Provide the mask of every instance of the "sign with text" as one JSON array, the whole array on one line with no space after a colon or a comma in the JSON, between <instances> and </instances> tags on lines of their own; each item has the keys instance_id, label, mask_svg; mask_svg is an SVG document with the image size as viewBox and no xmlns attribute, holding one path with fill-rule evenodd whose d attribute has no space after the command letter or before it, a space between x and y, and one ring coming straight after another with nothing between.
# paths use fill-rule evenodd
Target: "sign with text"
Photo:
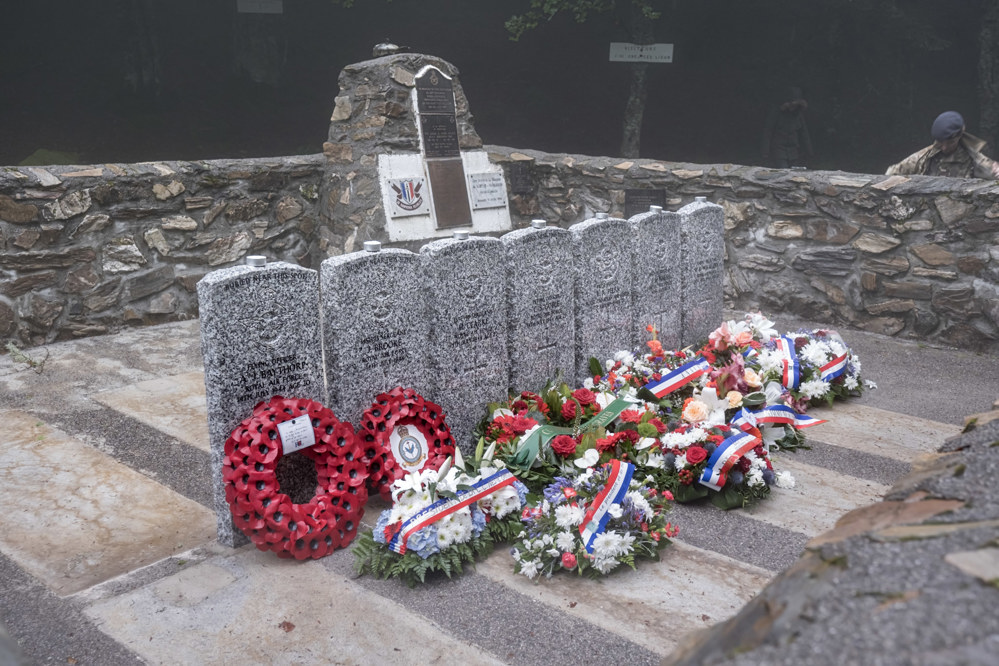
<instances>
[{"instance_id":1,"label":"sign with text","mask_svg":"<svg viewBox=\"0 0 999 666\"><path fill-rule=\"evenodd\" d=\"M506 207L507 201L506 184L502 173L491 172L487 173L474 173L468 175L473 210L489 208Z\"/></svg>"},{"instance_id":2,"label":"sign with text","mask_svg":"<svg viewBox=\"0 0 999 666\"><path fill-rule=\"evenodd\" d=\"M641 45L629 43L611 42L610 47L610 54L609 61L614 62L634 62L669 63L673 62L673 44L655 44Z\"/></svg>"}]
</instances>

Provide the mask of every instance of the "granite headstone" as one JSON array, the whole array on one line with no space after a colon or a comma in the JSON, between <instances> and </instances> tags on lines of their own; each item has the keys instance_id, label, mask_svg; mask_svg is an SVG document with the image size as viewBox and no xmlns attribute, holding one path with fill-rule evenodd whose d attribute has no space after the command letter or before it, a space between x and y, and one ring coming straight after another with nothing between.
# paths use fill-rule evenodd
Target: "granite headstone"
<instances>
[{"instance_id":1,"label":"granite headstone","mask_svg":"<svg viewBox=\"0 0 999 666\"><path fill-rule=\"evenodd\" d=\"M680 209L681 244L680 279L682 299L683 323L681 341L684 346L702 343L723 322L724 256L724 214L721 206L707 202L704 197L697 197L696 201Z\"/></svg>"},{"instance_id":2,"label":"granite headstone","mask_svg":"<svg viewBox=\"0 0 999 666\"><path fill-rule=\"evenodd\" d=\"M535 220L530 228L511 232L501 238L506 251L508 339L511 387L516 390L539 391L549 379L561 378L569 382L575 377L574 348L575 314L573 286L565 268L573 265L572 236L568 231L557 227L546 227L544 220Z\"/></svg>"},{"instance_id":3,"label":"granite headstone","mask_svg":"<svg viewBox=\"0 0 999 666\"><path fill-rule=\"evenodd\" d=\"M432 393L429 398L443 407L456 444L466 453L473 450L475 443L472 436L486 403L505 399L509 388L507 347L505 251L499 239L484 237L470 237L456 231L457 238L437 240L424 246L420 254L430 331L430 345Z\"/></svg>"},{"instance_id":4,"label":"granite headstone","mask_svg":"<svg viewBox=\"0 0 999 666\"><path fill-rule=\"evenodd\" d=\"M631 297L633 273L633 232L627 220L598 215L597 219L586 220L569 228L573 240L575 301L576 375L577 383L590 376L589 358L594 357L602 362L612 357L615 352L622 350L632 351L636 343L634 332Z\"/></svg>"},{"instance_id":5,"label":"granite headstone","mask_svg":"<svg viewBox=\"0 0 999 666\"><path fill-rule=\"evenodd\" d=\"M251 415L255 405L276 395L325 401L325 392L320 329L318 272L285 262L265 264L263 257L247 257L251 264L221 269L208 274L197 284L210 440L213 499L217 518L219 542L234 548L249 541L234 526L226 499L222 473L225 442L234 428ZM293 455L281 459L278 470L281 490L297 502L305 501L315 493L315 468L307 457Z\"/></svg>"},{"instance_id":6,"label":"granite headstone","mask_svg":"<svg viewBox=\"0 0 999 666\"><path fill-rule=\"evenodd\" d=\"M666 350L679 349L682 329L681 292L679 268L681 249L680 214L666 211L655 205L651 211L633 217L629 220L634 232L634 278L632 283L635 330L639 347L651 338L646 326L653 325L658 333L658 338Z\"/></svg>"},{"instance_id":7,"label":"granite headstone","mask_svg":"<svg viewBox=\"0 0 999 666\"><path fill-rule=\"evenodd\" d=\"M414 389L423 395L429 387L427 350L429 329L425 311L425 292L421 282L419 257L412 252L398 249L382 249L378 241L366 241L364 251L328 258L321 264L321 282L324 348L330 407L339 418L356 424L377 395L398 386Z\"/></svg>"}]
</instances>

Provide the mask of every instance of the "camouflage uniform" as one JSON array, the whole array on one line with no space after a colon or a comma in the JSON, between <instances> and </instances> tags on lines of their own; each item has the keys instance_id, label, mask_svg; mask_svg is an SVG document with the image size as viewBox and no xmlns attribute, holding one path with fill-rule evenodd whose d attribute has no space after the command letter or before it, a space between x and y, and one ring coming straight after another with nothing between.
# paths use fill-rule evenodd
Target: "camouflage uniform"
<instances>
[{"instance_id":1,"label":"camouflage uniform","mask_svg":"<svg viewBox=\"0 0 999 666\"><path fill-rule=\"evenodd\" d=\"M965 132L960 141L958 148L949 155L943 153L936 145L932 145L913 154L887 169L886 175L924 175L966 178L999 179L999 164L980 153L986 142Z\"/></svg>"}]
</instances>

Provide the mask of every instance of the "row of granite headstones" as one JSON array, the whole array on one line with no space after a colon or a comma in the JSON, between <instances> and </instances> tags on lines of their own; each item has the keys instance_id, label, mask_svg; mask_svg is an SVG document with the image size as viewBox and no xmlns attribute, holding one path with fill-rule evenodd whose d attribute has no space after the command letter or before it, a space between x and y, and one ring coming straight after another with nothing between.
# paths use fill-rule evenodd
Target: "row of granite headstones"
<instances>
[{"instance_id":1,"label":"row of granite headstones","mask_svg":"<svg viewBox=\"0 0 999 666\"><path fill-rule=\"evenodd\" d=\"M232 522L222 478L225 441L236 426L251 415L254 405L275 395L315 400L331 408L339 420L356 424L378 394L398 386L411 388L442 407L457 444L464 452L473 447L473 432L488 402L505 399L509 390L539 390L547 380L560 378L574 386L590 375L589 358L607 359L620 350L632 350L649 339L646 327L654 324L666 349L703 340L722 319L723 245L723 208L700 199L675 213L654 209L627 220L601 216L562 230L539 221L499 238L456 236L426 244L418 254L367 242L364 251L326 259L318 271L250 256L246 264L212 272L198 283L214 499L220 541L232 547L246 542ZM316 482L310 463L282 470L282 492L310 498Z\"/></svg>"}]
</instances>

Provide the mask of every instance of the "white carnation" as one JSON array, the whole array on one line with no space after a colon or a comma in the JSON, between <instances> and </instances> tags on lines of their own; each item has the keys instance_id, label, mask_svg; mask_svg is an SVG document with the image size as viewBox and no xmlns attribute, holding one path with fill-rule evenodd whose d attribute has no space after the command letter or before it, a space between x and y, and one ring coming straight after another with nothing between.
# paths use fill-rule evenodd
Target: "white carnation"
<instances>
[{"instance_id":1,"label":"white carnation","mask_svg":"<svg viewBox=\"0 0 999 666\"><path fill-rule=\"evenodd\" d=\"M789 471L781 471L776 474L776 484L779 488L786 489L791 489L795 487L796 483L794 478Z\"/></svg>"}]
</instances>

